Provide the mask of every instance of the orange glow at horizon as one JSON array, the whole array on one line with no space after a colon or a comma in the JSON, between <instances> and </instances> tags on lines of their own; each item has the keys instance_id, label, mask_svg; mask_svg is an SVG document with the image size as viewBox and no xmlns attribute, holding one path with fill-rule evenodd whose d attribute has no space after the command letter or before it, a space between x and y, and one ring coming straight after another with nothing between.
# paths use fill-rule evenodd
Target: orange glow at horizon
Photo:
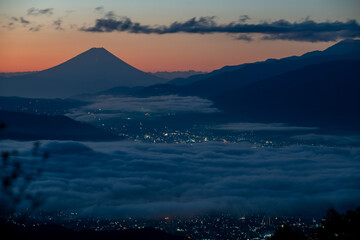
<instances>
[{"instance_id":1,"label":"orange glow at horizon","mask_svg":"<svg viewBox=\"0 0 360 240\"><path fill-rule=\"evenodd\" d=\"M13 31L11 35L0 34L6 37L0 38L0 72L40 71L58 65L93 47L103 47L127 63L143 71L149 72L164 71L185 71L189 70L206 71L211 71L227 65L236 65L248 62L262 61L271 58L279 58L294 55L300 55L306 52L316 50L322 50L335 43L311 43L280 41L264 41L256 40L252 42L246 42L232 39L230 35L222 34L196 35L184 34L160 35L153 35L118 33L87 33L75 31L64 31L60 33L55 31L39 32L32 33L19 31Z\"/></svg>"}]
</instances>

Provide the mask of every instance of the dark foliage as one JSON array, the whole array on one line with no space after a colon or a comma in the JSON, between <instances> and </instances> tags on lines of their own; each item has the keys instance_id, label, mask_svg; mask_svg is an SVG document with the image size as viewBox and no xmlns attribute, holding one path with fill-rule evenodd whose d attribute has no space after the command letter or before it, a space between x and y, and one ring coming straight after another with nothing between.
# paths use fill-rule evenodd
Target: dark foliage
<instances>
[{"instance_id":1,"label":"dark foliage","mask_svg":"<svg viewBox=\"0 0 360 240\"><path fill-rule=\"evenodd\" d=\"M160 230L153 228L135 229L115 231L95 231L91 230L77 231L70 230L60 226L54 225L48 225L37 227L21 227L8 224L0 224L0 230L3 235L8 236L8 240L22 239L27 240L33 239L40 240L46 240L50 239L55 240L72 239L83 240L81 239L92 240L98 239L109 240L117 239L126 240L183 240L187 238L180 236L172 235Z\"/></svg>"},{"instance_id":2,"label":"dark foliage","mask_svg":"<svg viewBox=\"0 0 360 240\"><path fill-rule=\"evenodd\" d=\"M40 176L43 170L40 166L49 158L49 153L46 151L40 151L40 146L39 142L35 142L31 153L34 160L32 168L26 168L16 159L17 155L17 151L1 151L1 162L0 167L1 171L0 176L1 180L0 193L0 197L1 201L0 206L0 220L3 220L7 216L15 212L18 206L23 203L27 204L28 208L27 214L24 214L24 218L42 204L42 196L38 193L32 193L28 191L29 186L33 180Z\"/></svg>"},{"instance_id":3,"label":"dark foliage","mask_svg":"<svg viewBox=\"0 0 360 240\"><path fill-rule=\"evenodd\" d=\"M293 229L288 225L284 225L284 226L276 230L274 234L271 238L271 240L290 240L288 239L295 240L306 240L306 238L304 234L300 229L296 228L297 229Z\"/></svg>"},{"instance_id":4,"label":"dark foliage","mask_svg":"<svg viewBox=\"0 0 360 240\"><path fill-rule=\"evenodd\" d=\"M296 228L291 228L290 226L286 225L276 230L274 234L271 238L271 240L307 240L305 239L314 240L356 240L360 239L360 206L354 211L348 211L344 214L340 214L333 209L329 209L322 223L310 236L306 236L300 229Z\"/></svg>"},{"instance_id":5,"label":"dark foliage","mask_svg":"<svg viewBox=\"0 0 360 240\"><path fill-rule=\"evenodd\" d=\"M360 239L360 206L354 211L349 211L344 214L340 214L333 209L328 210L327 214L323 222L321 227L318 228L315 234L316 239L321 240L334 240L338 239L345 240L356 240Z\"/></svg>"}]
</instances>

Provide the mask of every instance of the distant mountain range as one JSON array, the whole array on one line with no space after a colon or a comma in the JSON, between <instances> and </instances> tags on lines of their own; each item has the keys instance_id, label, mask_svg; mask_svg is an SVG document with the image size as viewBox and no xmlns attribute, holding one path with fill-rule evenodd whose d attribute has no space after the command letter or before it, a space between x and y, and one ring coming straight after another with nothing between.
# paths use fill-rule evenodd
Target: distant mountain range
<instances>
[{"instance_id":1,"label":"distant mountain range","mask_svg":"<svg viewBox=\"0 0 360 240\"><path fill-rule=\"evenodd\" d=\"M0 78L0 96L7 96L35 97L52 98L59 97L63 98L86 93L92 93L109 89L115 87L125 87L146 86L169 81L141 71L131 66L118 58L103 48L93 48L65 62L52 68L42 71L18 76Z\"/></svg>"},{"instance_id":2,"label":"distant mountain range","mask_svg":"<svg viewBox=\"0 0 360 240\"><path fill-rule=\"evenodd\" d=\"M158 77L170 80L178 78L187 78L194 75L205 74L206 74L206 72L202 72L191 70L187 71L178 71L170 72L166 71L151 73L152 74ZM177 82L175 81L171 83L173 84Z\"/></svg>"},{"instance_id":3,"label":"distant mountain range","mask_svg":"<svg viewBox=\"0 0 360 240\"><path fill-rule=\"evenodd\" d=\"M32 98L10 97L0 97L0 110L21 112L26 113L31 113L43 115L52 115L50 116L63 115L72 111L70 109L78 108L85 105L90 104L87 102L71 99L54 99Z\"/></svg>"},{"instance_id":4,"label":"distant mountain range","mask_svg":"<svg viewBox=\"0 0 360 240\"><path fill-rule=\"evenodd\" d=\"M272 77L307 66L320 63L341 60L360 60L360 40L344 40L323 51L318 51L310 52L298 57L298 56L289 57L277 60L273 59L269 59L263 62L249 63L236 66L225 67L207 74L192 76L182 81L188 82L186 85L170 84L175 81L180 81L178 78L163 85L160 84L147 87L139 91L136 95L141 96L151 96L172 94L187 95L192 95L204 97L210 97L225 93L267 78Z\"/></svg>"},{"instance_id":5,"label":"distant mountain range","mask_svg":"<svg viewBox=\"0 0 360 240\"><path fill-rule=\"evenodd\" d=\"M6 111L0 110L0 123L5 125L5 129L0 131L0 139L30 140L42 140L46 139L55 140L71 140L94 141L122 140L122 138L90 125L73 120L65 116L49 116L26 113Z\"/></svg>"},{"instance_id":6,"label":"distant mountain range","mask_svg":"<svg viewBox=\"0 0 360 240\"><path fill-rule=\"evenodd\" d=\"M160 95L173 95L171 94L198 96L212 100L217 108L229 113L234 114L241 119L253 122L289 122L301 124L332 125L340 125L360 128L360 40L345 40L334 45L323 51L310 52L298 57L289 57L278 60L270 59L266 61L223 68L212 73L190 77L192 83L184 85L177 85L168 83L155 85L144 88L133 94L136 96L145 97Z\"/></svg>"},{"instance_id":7,"label":"distant mountain range","mask_svg":"<svg viewBox=\"0 0 360 240\"><path fill-rule=\"evenodd\" d=\"M335 125L360 129L360 40L345 40L334 45L326 50L310 52L303 55L290 57L277 60L272 59L262 62L244 64L236 66L228 66L210 73L192 76L184 80L179 78L166 83L151 85L151 83L167 81L131 67L104 49L92 49L56 67L36 73L31 73L24 76L12 77L0 80L0 95L36 95L36 97L62 97L78 95L80 100L45 99L41 100L20 98L0 97L0 109L5 110L35 113L64 114L72 108L76 108L91 103L99 95L126 95L136 97L145 97L163 95L174 95L197 96L210 99L214 102L214 106L224 113L249 122L283 122L321 126L328 125ZM76 138L93 139L112 137L99 130L72 120L66 117L54 117L34 115L17 115L11 112L1 111L0 122L7 119L9 126L7 133L14 137L56 139ZM137 86L146 84L151 86Z\"/></svg>"},{"instance_id":8,"label":"distant mountain range","mask_svg":"<svg viewBox=\"0 0 360 240\"><path fill-rule=\"evenodd\" d=\"M316 51L307 53L301 56L296 56L279 59L269 59L263 62L250 63L233 66L227 66L206 74L196 74L186 78L176 78L170 81L136 69L121 60L103 48L93 48L55 67L42 71L19 76L5 77L0 77L0 96L12 96L31 97L52 98L59 97L63 98L87 94L93 94L98 95L102 94L117 95L132 94L136 96L152 96L173 94L184 95L193 95L207 98L222 94L258 81L314 64L339 60L360 60L360 40L344 40L323 51Z\"/></svg>"}]
</instances>

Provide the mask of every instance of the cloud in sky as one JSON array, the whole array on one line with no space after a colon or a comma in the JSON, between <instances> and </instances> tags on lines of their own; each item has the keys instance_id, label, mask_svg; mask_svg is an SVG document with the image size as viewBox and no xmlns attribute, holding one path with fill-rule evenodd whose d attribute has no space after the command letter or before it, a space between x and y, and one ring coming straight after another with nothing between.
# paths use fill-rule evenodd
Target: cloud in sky
<instances>
[{"instance_id":1,"label":"cloud in sky","mask_svg":"<svg viewBox=\"0 0 360 240\"><path fill-rule=\"evenodd\" d=\"M24 27L28 27L30 28L27 29L32 32L37 32L41 30L44 26L40 24L37 24L32 21L30 21L24 17L23 16L19 17L14 17L14 16L9 18L10 22L5 26L9 29L14 29L15 25L16 22L21 23L23 28ZM53 15L55 9L51 8L39 9L35 8L31 8L27 10L27 16L29 17L33 16L46 15L48 16ZM53 21L53 26L55 26L55 29L60 30L64 29L61 26L62 21L63 20L60 19ZM31 24L32 22L32 25L29 27L29 24Z\"/></svg>"},{"instance_id":2,"label":"cloud in sky","mask_svg":"<svg viewBox=\"0 0 360 240\"><path fill-rule=\"evenodd\" d=\"M53 26L54 26L56 30L63 30L62 25L62 20L60 19L56 19L58 20L53 21Z\"/></svg>"},{"instance_id":3,"label":"cloud in sky","mask_svg":"<svg viewBox=\"0 0 360 240\"><path fill-rule=\"evenodd\" d=\"M96 12L103 12L104 11L104 7L102 6L98 6L100 7L97 7L93 10Z\"/></svg>"},{"instance_id":4,"label":"cloud in sky","mask_svg":"<svg viewBox=\"0 0 360 240\"><path fill-rule=\"evenodd\" d=\"M37 16L42 15L52 15L54 11L54 9L52 8L39 9L35 8L30 8L29 10L28 8L27 15Z\"/></svg>"},{"instance_id":5,"label":"cloud in sky","mask_svg":"<svg viewBox=\"0 0 360 240\"><path fill-rule=\"evenodd\" d=\"M259 212L278 215L284 214L321 215L331 206L344 210L356 207L360 199L360 148L326 148L306 146L294 146L283 148L270 148L252 149L248 144L236 144L208 143L192 145L150 144L135 142L88 143L49 141L43 141L40 149L50 151L50 159L43 165L44 171L41 177L31 184L31 192L41 192L46 200L41 209L53 211L65 210L78 212L83 215L94 214L103 217L118 217L124 215L150 217L172 214L198 214L216 211L242 214ZM19 149L17 160L30 169L34 159L30 157L32 142L0 141L0 149Z\"/></svg>"},{"instance_id":6,"label":"cloud in sky","mask_svg":"<svg viewBox=\"0 0 360 240\"><path fill-rule=\"evenodd\" d=\"M247 21L251 19L248 15L241 15L239 18L239 22L245 23Z\"/></svg>"},{"instance_id":7,"label":"cloud in sky","mask_svg":"<svg viewBox=\"0 0 360 240\"><path fill-rule=\"evenodd\" d=\"M37 32L40 31L43 26L41 25L37 25L32 27L31 28L30 26L29 31L33 32Z\"/></svg>"},{"instance_id":8,"label":"cloud in sky","mask_svg":"<svg viewBox=\"0 0 360 240\"><path fill-rule=\"evenodd\" d=\"M116 14L112 11L110 11L106 13L105 16L106 18L110 18L111 19L116 18Z\"/></svg>"},{"instance_id":9,"label":"cloud in sky","mask_svg":"<svg viewBox=\"0 0 360 240\"><path fill-rule=\"evenodd\" d=\"M105 12L104 6L95 7L93 12L103 14L103 18L97 18L92 26L83 26L78 30L88 32L124 32L136 34L159 34L157 35L178 33L199 34L224 33L232 35L236 40L251 41L254 39L254 34L260 34L262 40L283 40L313 42L321 42L336 41L342 39L360 37L360 26L356 20L316 22L308 18L303 19L297 22L292 22L282 19L275 21L262 21L258 23L249 23L250 18L247 14L239 17L238 21L222 24L218 23L215 16L195 17L183 22L176 21L168 25L148 25L133 21L130 17L120 16L112 11ZM53 15L55 9L51 8L37 9L39 8L30 8L27 12L27 16ZM8 27L12 27L19 18L12 17L12 21ZM20 18L22 24L28 24L24 18ZM56 24L56 29L64 29ZM40 29L34 27L31 29Z\"/></svg>"},{"instance_id":10,"label":"cloud in sky","mask_svg":"<svg viewBox=\"0 0 360 240\"><path fill-rule=\"evenodd\" d=\"M27 20L22 17L20 17L20 22L26 25L26 24L30 24L30 21Z\"/></svg>"},{"instance_id":11,"label":"cloud in sky","mask_svg":"<svg viewBox=\"0 0 360 240\"><path fill-rule=\"evenodd\" d=\"M9 18L10 21L6 24L8 25L3 26L9 29L13 29L15 27L16 23L21 23L23 27L27 27L27 25L31 23L31 22L26 19L23 17L13 17L15 16Z\"/></svg>"},{"instance_id":12,"label":"cloud in sky","mask_svg":"<svg viewBox=\"0 0 360 240\"><path fill-rule=\"evenodd\" d=\"M166 34L179 33L202 34L218 33L239 34L241 35L236 39L250 41L251 39L251 34L262 34L264 40L279 40L306 41L310 42L333 41L344 38L349 38L360 37L360 26L355 19L344 22L338 21L316 22L309 19L305 19L299 22L290 22L283 19L271 22L265 21L255 24L251 24L247 23L249 16L245 15L240 17L238 22L233 22L226 24L218 24L214 16L196 18L192 18L184 22L174 22L169 25L152 26L134 22L128 17L114 15L116 14L110 12L102 18L96 19L95 24L90 27L84 27L80 28L81 31L92 32L125 32L137 34Z\"/></svg>"},{"instance_id":13,"label":"cloud in sky","mask_svg":"<svg viewBox=\"0 0 360 240\"><path fill-rule=\"evenodd\" d=\"M246 34L241 34L237 36L236 35L235 39L240 40L248 41L249 42L253 40L253 39L250 35Z\"/></svg>"}]
</instances>

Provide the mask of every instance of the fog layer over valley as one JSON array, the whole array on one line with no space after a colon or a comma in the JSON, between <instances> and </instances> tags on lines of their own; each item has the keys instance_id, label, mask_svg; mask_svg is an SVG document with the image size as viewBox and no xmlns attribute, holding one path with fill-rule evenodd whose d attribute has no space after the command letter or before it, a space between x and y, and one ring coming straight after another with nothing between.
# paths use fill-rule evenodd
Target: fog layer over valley
<instances>
[{"instance_id":1,"label":"fog layer over valley","mask_svg":"<svg viewBox=\"0 0 360 240\"><path fill-rule=\"evenodd\" d=\"M169 215L190 215L206 213L223 213L242 214L263 213L271 215L290 214L320 216L331 206L344 210L355 207L360 201L360 147L337 147L291 146L280 148L257 148L247 143L222 143L210 142L192 145L186 144L151 144L124 141L118 142L101 142L42 141L40 150L50 152L50 158L41 166L44 170L42 175L31 183L29 191L41 193L45 201L39 210L54 212L63 210L76 212L82 216L116 217L123 216L154 217ZM18 150L19 154L13 158L21 163L25 170L34 168L35 157L31 155L33 143L4 140L0 142L0 149Z\"/></svg>"}]
</instances>

